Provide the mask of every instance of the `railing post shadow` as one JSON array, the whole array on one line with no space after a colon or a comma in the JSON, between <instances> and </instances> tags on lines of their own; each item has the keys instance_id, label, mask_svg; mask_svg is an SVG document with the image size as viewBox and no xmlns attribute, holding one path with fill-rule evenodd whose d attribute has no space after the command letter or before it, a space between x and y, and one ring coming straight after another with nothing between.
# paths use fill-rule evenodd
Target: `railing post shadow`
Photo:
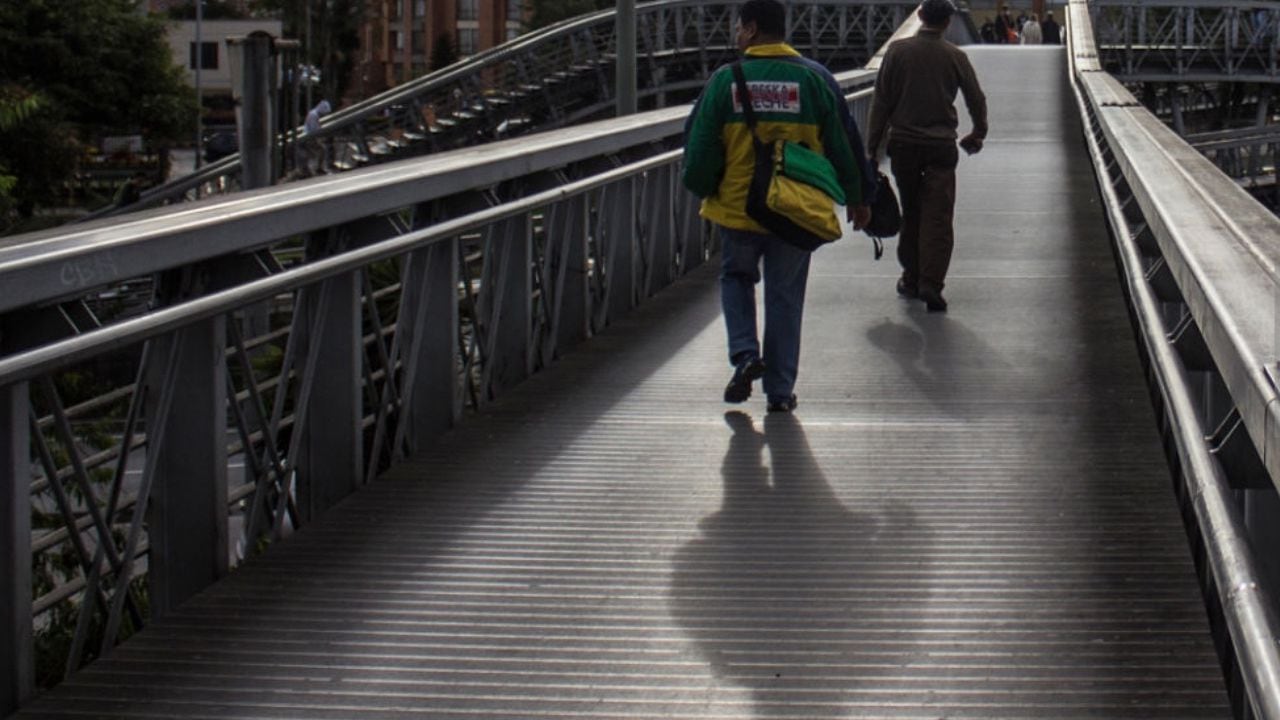
<instances>
[{"instance_id":1,"label":"railing post shadow","mask_svg":"<svg viewBox=\"0 0 1280 720\"><path fill-rule=\"evenodd\" d=\"M29 443L29 411L28 386L26 382L0 387L0 449L0 468L7 479L0 497L0 563L0 578L6 579L0 590L0 716L6 716L34 695L34 650L32 610L33 601L30 490L31 463Z\"/></svg>"}]
</instances>

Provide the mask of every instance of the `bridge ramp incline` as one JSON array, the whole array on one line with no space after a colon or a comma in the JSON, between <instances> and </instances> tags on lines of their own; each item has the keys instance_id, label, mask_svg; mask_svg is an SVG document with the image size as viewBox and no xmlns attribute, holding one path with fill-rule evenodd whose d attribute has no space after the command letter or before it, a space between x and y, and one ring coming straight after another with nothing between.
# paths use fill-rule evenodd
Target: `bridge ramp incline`
<instances>
[{"instance_id":1,"label":"bridge ramp incline","mask_svg":"<svg viewBox=\"0 0 1280 720\"><path fill-rule=\"evenodd\" d=\"M759 393L743 406L724 406L719 397L728 375L714 266L695 273L345 503L27 708L20 718L739 718L1226 718L1227 700L1114 264L1060 49L1003 47L970 50L990 99L992 135L983 154L961 158L956 257L946 292L952 308L945 316L895 297L893 253L875 263L866 237L852 234L813 257L797 412L767 415Z\"/></svg>"}]
</instances>

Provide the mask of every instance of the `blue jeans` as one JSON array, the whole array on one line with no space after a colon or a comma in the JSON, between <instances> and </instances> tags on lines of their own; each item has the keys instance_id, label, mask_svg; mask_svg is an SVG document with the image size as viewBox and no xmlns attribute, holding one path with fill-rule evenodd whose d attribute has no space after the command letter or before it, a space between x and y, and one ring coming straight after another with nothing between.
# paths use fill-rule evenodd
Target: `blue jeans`
<instances>
[{"instance_id":1,"label":"blue jeans","mask_svg":"<svg viewBox=\"0 0 1280 720\"><path fill-rule=\"evenodd\" d=\"M791 397L798 369L804 299L811 253L787 244L769 235L731 229L722 227L722 267L720 276L722 307L727 332L730 364L735 365L747 357L761 357L758 337L755 286L761 279L760 265L763 258L765 323L763 359L767 369L762 381L764 390L770 401L781 401Z\"/></svg>"}]
</instances>

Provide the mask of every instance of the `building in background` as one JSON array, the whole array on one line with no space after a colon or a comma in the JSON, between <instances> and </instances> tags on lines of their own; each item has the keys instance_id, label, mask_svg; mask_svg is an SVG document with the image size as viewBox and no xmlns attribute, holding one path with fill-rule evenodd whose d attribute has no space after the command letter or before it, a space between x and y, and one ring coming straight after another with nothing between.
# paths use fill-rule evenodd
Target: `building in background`
<instances>
[{"instance_id":1,"label":"building in background","mask_svg":"<svg viewBox=\"0 0 1280 720\"><path fill-rule=\"evenodd\" d=\"M234 106L232 100L232 81L226 38L231 37L244 37L255 31L264 31L279 39L282 33L282 23L279 19L258 19L240 20L203 20L200 29L200 42L197 47L195 22L187 20L167 20L167 39L175 62L186 71L188 84L195 88L195 72L198 62L201 69L200 86L202 101L205 108L205 123L211 125L234 125Z\"/></svg>"},{"instance_id":2,"label":"building in background","mask_svg":"<svg viewBox=\"0 0 1280 720\"><path fill-rule=\"evenodd\" d=\"M514 38L522 31L524 18L524 3L520 0L368 0L361 35L361 54L350 88L350 94L356 97L367 97L426 73L432 69L432 58L443 38L447 38L458 58L465 58Z\"/></svg>"},{"instance_id":3,"label":"building in background","mask_svg":"<svg viewBox=\"0 0 1280 720\"><path fill-rule=\"evenodd\" d=\"M145 9L150 12L166 14L171 10L193 5L193 0L146 0ZM220 0L219 4L226 6L240 13L247 15L250 9L250 0Z\"/></svg>"}]
</instances>

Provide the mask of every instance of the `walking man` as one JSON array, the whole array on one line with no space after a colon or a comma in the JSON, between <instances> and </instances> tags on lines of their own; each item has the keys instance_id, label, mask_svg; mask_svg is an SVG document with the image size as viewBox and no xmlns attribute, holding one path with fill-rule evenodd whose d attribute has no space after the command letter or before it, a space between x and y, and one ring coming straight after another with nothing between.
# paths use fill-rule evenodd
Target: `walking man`
<instances>
[{"instance_id":1,"label":"walking man","mask_svg":"<svg viewBox=\"0 0 1280 720\"><path fill-rule=\"evenodd\" d=\"M1022 35L1021 44L1026 45L1035 45L1042 44L1043 40L1042 28L1037 14L1032 13L1022 26L1021 37Z\"/></svg>"},{"instance_id":2,"label":"walking man","mask_svg":"<svg viewBox=\"0 0 1280 720\"><path fill-rule=\"evenodd\" d=\"M751 130L745 121L731 65L714 72L687 121L683 183L702 200L701 215L721 227L722 244L721 298L733 375L724 392L724 401L738 404L750 398L753 381L762 378L770 412L791 411L797 404L794 388L798 369L802 316L811 253L779 240L745 214L746 198L755 165ZM849 200L848 216L855 228L862 228L871 216L867 203L875 190L862 139L835 80L825 66L804 58L785 41L786 8L779 0L749 0L740 7L736 40L745 57L741 62L761 138L767 141L786 139L802 143L830 159ZM763 262L765 312L763 354L757 332L755 285L760 281Z\"/></svg>"},{"instance_id":3,"label":"walking man","mask_svg":"<svg viewBox=\"0 0 1280 720\"><path fill-rule=\"evenodd\" d=\"M1061 44L1061 26L1055 21L1052 10L1046 12L1046 19L1041 24L1044 44Z\"/></svg>"},{"instance_id":4,"label":"walking man","mask_svg":"<svg viewBox=\"0 0 1280 720\"><path fill-rule=\"evenodd\" d=\"M873 163L878 160L879 150L887 135L892 170L901 196L903 221L897 253L903 271L896 288L900 296L924 300L929 311L946 311L948 305L942 294L954 244L953 216L956 193L955 170L959 158L956 144L958 120L954 104L958 89L963 94L974 129L958 143L971 155L981 150L988 131L986 101L971 64L965 53L942 37L956 9L950 0L924 0L917 13L923 25L915 36L893 42L887 51L879 70L870 118L869 147Z\"/></svg>"}]
</instances>

